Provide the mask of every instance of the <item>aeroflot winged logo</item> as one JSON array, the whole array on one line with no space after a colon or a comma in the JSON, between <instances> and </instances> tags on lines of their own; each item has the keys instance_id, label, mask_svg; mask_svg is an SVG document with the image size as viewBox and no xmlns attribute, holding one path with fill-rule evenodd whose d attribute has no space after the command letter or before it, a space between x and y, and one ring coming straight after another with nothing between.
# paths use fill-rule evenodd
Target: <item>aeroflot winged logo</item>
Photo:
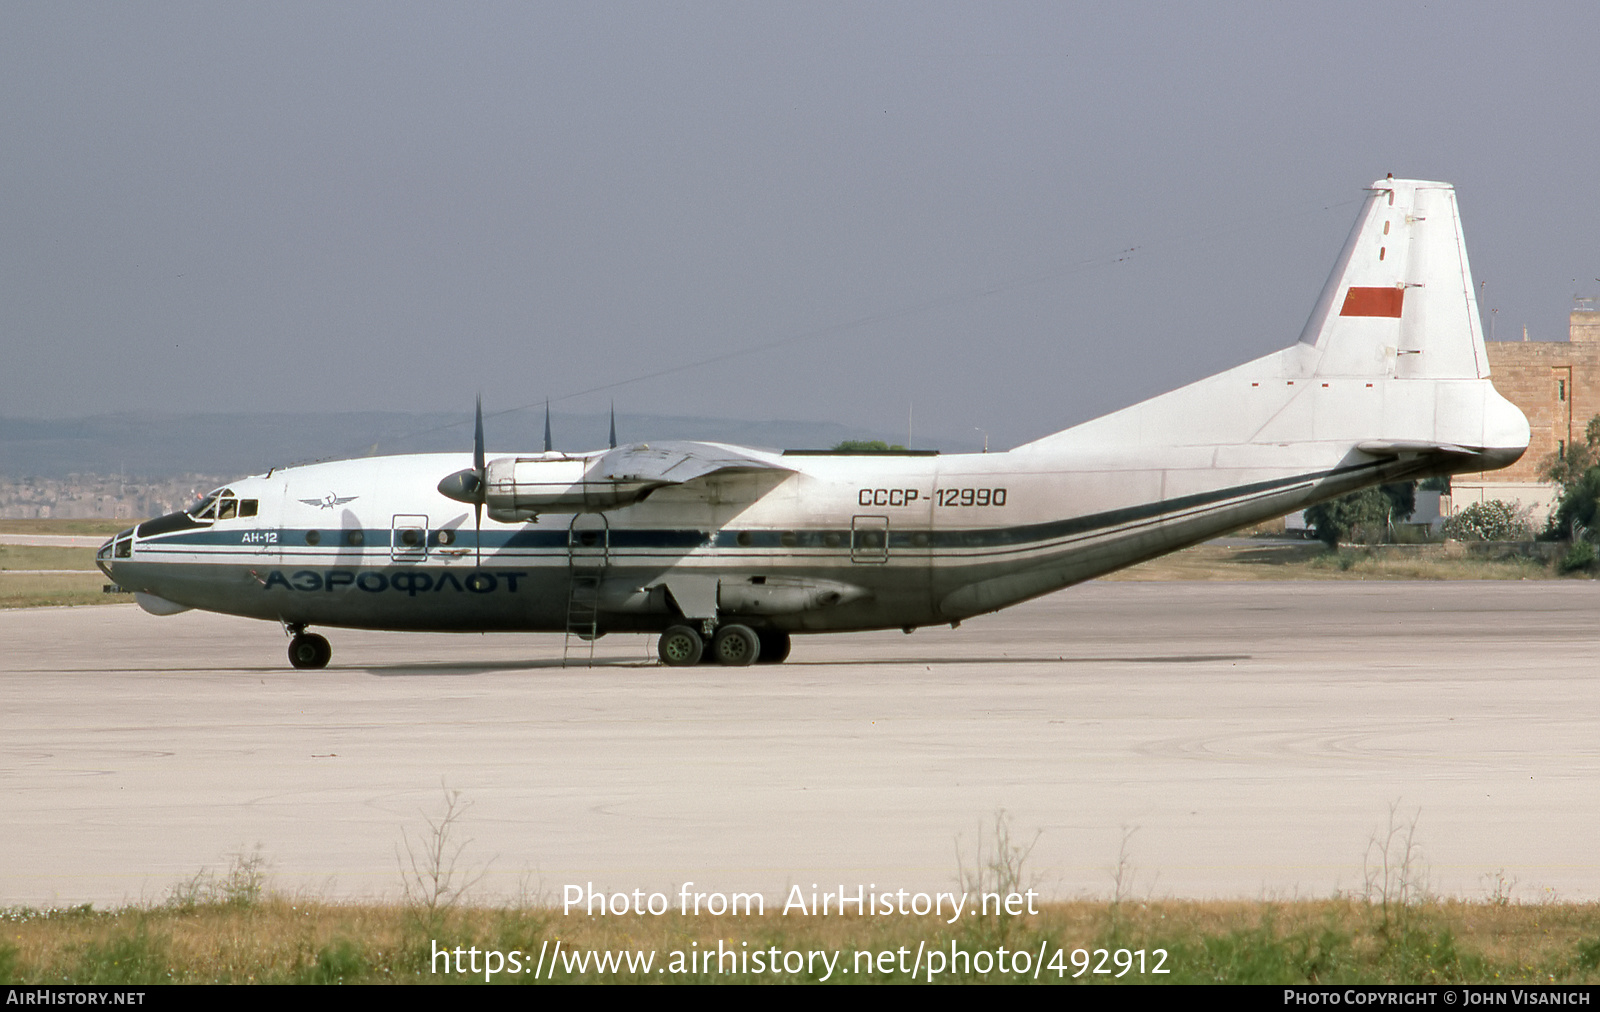
<instances>
[{"instance_id":1,"label":"aeroflot winged logo","mask_svg":"<svg viewBox=\"0 0 1600 1012\"><path fill-rule=\"evenodd\" d=\"M355 500L359 496L340 497L331 491L320 499L304 499L298 500L307 505L319 507L325 509L331 509L338 505L342 505Z\"/></svg>"}]
</instances>

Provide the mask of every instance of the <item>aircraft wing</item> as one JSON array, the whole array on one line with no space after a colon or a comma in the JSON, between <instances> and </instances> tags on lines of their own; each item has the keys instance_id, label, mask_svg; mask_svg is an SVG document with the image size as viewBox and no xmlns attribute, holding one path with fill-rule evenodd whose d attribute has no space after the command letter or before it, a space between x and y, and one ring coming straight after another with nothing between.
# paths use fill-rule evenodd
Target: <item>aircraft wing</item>
<instances>
[{"instance_id":1,"label":"aircraft wing","mask_svg":"<svg viewBox=\"0 0 1600 1012\"><path fill-rule=\"evenodd\" d=\"M759 451L705 442L672 441L626 445L594 456L542 455L538 457L504 457L489 461L485 467L484 498L491 519L505 523L527 522L542 513L599 512L633 505L661 487L680 484L715 473L772 471L785 475L794 471ZM443 494L465 502L457 484L452 475L439 488Z\"/></svg>"},{"instance_id":2,"label":"aircraft wing","mask_svg":"<svg viewBox=\"0 0 1600 1012\"><path fill-rule=\"evenodd\" d=\"M586 476L589 481L638 482L652 485L679 484L717 472L794 471L765 457L726 445L694 441L666 441L662 442L630 444L608 451L595 459Z\"/></svg>"}]
</instances>

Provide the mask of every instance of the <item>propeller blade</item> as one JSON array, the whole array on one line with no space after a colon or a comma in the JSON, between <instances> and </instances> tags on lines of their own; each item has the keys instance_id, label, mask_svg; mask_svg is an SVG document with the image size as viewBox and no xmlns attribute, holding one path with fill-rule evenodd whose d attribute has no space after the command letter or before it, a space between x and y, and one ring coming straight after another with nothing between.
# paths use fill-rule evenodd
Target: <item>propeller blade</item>
<instances>
[{"instance_id":1,"label":"propeller blade","mask_svg":"<svg viewBox=\"0 0 1600 1012\"><path fill-rule=\"evenodd\" d=\"M487 481L485 457L485 446L481 400L481 394L478 399L476 411L473 460L472 468L454 472L440 481L437 487L440 493L455 501L474 504L480 508L485 502Z\"/></svg>"},{"instance_id":2,"label":"propeller blade","mask_svg":"<svg viewBox=\"0 0 1600 1012\"><path fill-rule=\"evenodd\" d=\"M477 397L474 445L474 460L472 464L482 479L485 468L485 446L481 394Z\"/></svg>"},{"instance_id":3,"label":"propeller blade","mask_svg":"<svg viewBox=\"0 0 1600 1012\"><path fill-rule=\"evenodd\" d=\"M477 398L474 443L474 473L476 481L476 496L474 500L475 530L474 548L475 554L475 565L481 568L481 520L483 507L486 496L486 471L482 405L480 392Z\"/></svg>"},{"instance_id":4,"label":"propeller blade","mask_svg":"<svg viewBox=\"0 0 1600 1012\"><path fill-rule=\"evenodd\" d=\"M550 452L553 450L553 444L551 431L549 399L547 399L546 406L544 428L544 452Z\"/></svg>"},{"instance_id":5,"label":"propeller blade","mask_svg":"<svg viewBox=\"0 0 1600 1012\"><path fill-rule=\"evenodd\" d=\"M447 498L474 505L476 541L475 550L481 562L481 517L487 494L487 480L482 405L479 394L476 409L473 457L473 466L447 475L437 485L438 491Z\"/></svg>"},{"instance_id":6,"label":"propeller blade","mask_svg":"<svg viewBox=\"0 0 1600 1012\"><path fill-rule=\"evenodd\" d=\"M609 445L611 449L617 448L617 441L614 399L611 404L610 417L610 424Z\"/></svg>"}]
</instances>

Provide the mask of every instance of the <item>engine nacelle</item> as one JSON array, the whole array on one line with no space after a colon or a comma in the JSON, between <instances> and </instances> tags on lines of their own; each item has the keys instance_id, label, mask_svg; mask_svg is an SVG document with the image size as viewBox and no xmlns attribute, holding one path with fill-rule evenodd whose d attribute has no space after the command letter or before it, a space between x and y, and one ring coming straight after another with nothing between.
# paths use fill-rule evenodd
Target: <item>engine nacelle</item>
<instances>
[{"instance_id":1,"label":"engine nacelle","mask_svg":"<svg viewBox=\"0 0 1600 1012\"><path fill-rule=\"evenodd\" d=\"M484 502L491 520L507 523L527 522L544 513L587 513L613 510L639 502L661 483L586 477L594 462L591 458L551 455L539 457L509 457L492 460L487 465L487 488Z\"/></svg>"}]
</instances>

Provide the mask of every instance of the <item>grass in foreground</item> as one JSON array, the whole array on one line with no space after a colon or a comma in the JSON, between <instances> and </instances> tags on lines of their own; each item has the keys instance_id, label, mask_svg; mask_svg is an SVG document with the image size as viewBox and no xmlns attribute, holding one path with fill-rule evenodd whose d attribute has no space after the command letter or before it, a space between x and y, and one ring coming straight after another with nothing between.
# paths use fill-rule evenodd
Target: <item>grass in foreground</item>
<instances>
[{"instance_id":1,"label":"grass in foreground","mask_svg":"<svg viewBox=\"0 0 1600 1012\"><path fill-rule=\"evenodd\" d=\"M837 982L905 982L912 976L897 967L867 974L854 953L941 950L1030 952L1067 950L1039 980L1074 982L1073 950L1143 950L1152 969L1155 949L1165 949L1167 974L1127 972L1121 983L1594 983L1600 980L1600 909L1593 905L1433 902L1397 907L1351 899L1287 902L1080 902L1046 905L1036 917L965 919L952 927L933 917L796 917L568 916L540 906L429 911L419 907L346 905L272 897L99 912L86 908L47 912L13 909L0 914L0 979L21 984L215 982L328 983L482 982L482 976L430 972L432 945L520 952L531 962L548 941L574 958L591 950L655 952L652 972L604 971L566 961L555 972L556 981L813 981L822 971L660 973L675 953L769 949L838 952ZM935 977L945 982L1031 980L1032 974L966 971ZM1076 982L1115 982L1115 964L1108 973L1083 972ZM529 981L504 972L496 982ZM1098 955L1077 957L1092 966Z\"/></svg>"},{"instance_id":2,"label":"grass in foreground","mask_svg":"<svg viewBox=\"0 0 1600 1012\"><path fill-rule=\"evenodd\" d=\"M132 594L102 592L108 580L94 565L95 548L0 545L0 608L12 608L119 603L131 602ZM37 572L41 570L74 572Z\"/></svg>"},{"instance_id":3,"label":"grass in foreground","mask_svg":"<svg viewBox=\"0 0 1600 1012\"><path fill-rule=\"evenodd\" d=\"M135 519L0 519L0 533L47 535L96 535L111 536L136 525L141 520Z\"/></svg>"},{"instance_id":4,"label":"grass in foreground","mask_svg":"<svg viewBox=\"0 0 1600 1012\"><path fill-rule=\"evenodd\" d=\"M25 574L0 572L0 609L36 607L128 603L134 601L131 593L106 593L102 590L108 582L104 575L97 571L92 573L74 574Z\"/></svg>"},{"instance_id":5,"label":"grass in foreground","mask_svg":"<svg viewBox=\"0 0 1600 1012\"><path fill-rule=\"evenodd\" d=\"M87 547L66 547L19 545L0 545L0 571L13 570L78 570L88 572L98 572L95 565L95 549Z\"/></svg>"}]
</instances>

